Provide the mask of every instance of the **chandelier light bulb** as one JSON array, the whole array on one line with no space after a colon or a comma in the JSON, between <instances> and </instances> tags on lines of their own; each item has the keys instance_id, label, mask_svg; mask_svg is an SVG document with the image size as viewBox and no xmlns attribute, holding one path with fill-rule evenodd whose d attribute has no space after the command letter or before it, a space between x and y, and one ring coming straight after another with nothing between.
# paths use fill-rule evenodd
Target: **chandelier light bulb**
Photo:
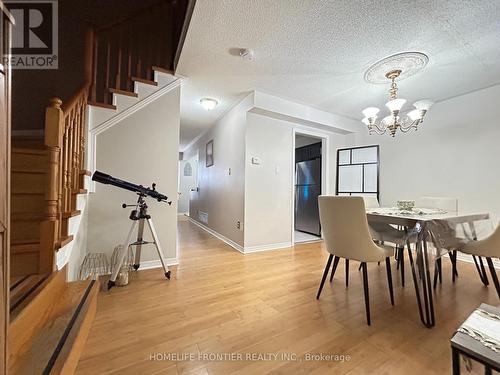
<instances>
[{"instance_id":1,"label":"chandelier light bulb","mask_svg":"<svg viewBox=\"0 0 500 375\"><path fill-rule=\"evenodd\" d=\"M421 111L417 109L415 109L407 113L407 115L410 119L411 121L415 121L421 119Z\"/></svg>"},{"instance_id":2,"label":"chandelier light bulb","mask_svg":"<svg viewBox=\"0 0 500 375\"><path fill-rule=\"evenodd\" d=\"M362 122L366 125L368 126L371 125L370 122L370 120L366 117L362 119Z\"/></svg>"},{"instance_id":3,"label":"chandelier light bulb","mask_svg":"<svg viewBox=\"0 0 500 375\"><path fill-rule=\"evenodd\" d=\"M374 107L367 107L369 108L365 108L362 112L366 119L367 118L376 118L380 110L378 108Z\"/></svg>"},{"instance_id":4,"label":"chandelier light bulb","mask_svg":"<svg viewBox=\"0 0 500 375\"><path fill-rule=\"evenodd\" d=\"M405 99L399 98L401 99L393 99L386 103L387 108L392 112L399 111L400 111L406 102L406 99Z\"/></svg>"},{"instance_id":5,"label":"chandelier light bulb","mask_svg":"<svg viewBox=\"0 0 500 375\"><path fill-rule=\"evenodd\" d=\"M383 118L385 119L381 120L383 121L381 122L387 126L391 125L394 121L394 119L393 115L389 115Z\"/></svg>"},{"instance_id":6,"label":"chandelier light bulb","mask_svg":"<svg viewBox=\"0 0 500 375\"><path fill-rule=\"evenodd\" d=\"M428 111L431 107L433 104L434 103L430 100L426 99L422 100L420 100L416 102L413 104L416 109L420 111Z\"/></svg>"}]
</instances>

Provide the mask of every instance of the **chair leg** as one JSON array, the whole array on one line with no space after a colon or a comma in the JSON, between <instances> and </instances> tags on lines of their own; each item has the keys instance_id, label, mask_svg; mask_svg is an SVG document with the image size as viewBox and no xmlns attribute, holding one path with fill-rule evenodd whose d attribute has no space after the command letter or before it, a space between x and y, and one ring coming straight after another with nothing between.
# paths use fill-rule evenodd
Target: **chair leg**
<instances>
[{"instance_id":1,"label":"chair leg","mask_svg":"<svg viewBox=\"0 0 500 375\"><path fill-rule=\"evenodd\" d=\"M367 324L371 326L370 311L369 300L368 279L367 270L367 266L366 262L363 262L363 278L364 292L365 304L366 314Z\"/></svg>"},{"instance_id":2,"label":"chair leg","mask_svg":"<svg viewBox=\"0 0 500 375\"><path fill-rule=\"evenodd\" d=\"M491 258L488 257L486 258L488 266L490 270L491 276L497 292L498 298L500 298L500 284L497 276L496 271L494 267L493 262Z\"/></svg>"},{"instance_id":3,"label":"chair leg","mask_svg":"<svg viewBox=\"0 0 500 375\"><path fill-rule=\"evenodd\" d=\"M349 283L349 259L345 259L345 276L346 288L348 287Z\"/></svg>"},{"instance_id":4,"label":"chair leg","mask_svg":"<svg viewBox=\"0 0 500 375\"><path fill-rule=\"evenodd\" d=\"M405 285L405 278L404 259L404 248L400 248L400 253L399 257L401 276L401 284L403 288Z\"/></svg>"},{"instance_id":5,"label":"chair leg","mask_svg":"<svg viewBox=\"0 0 500 375\"><path fill-rule=\"evenodd\" d=\"M438 258L435 263L434 266L434 277L433 288L435 289L437 285L438 277L441 284L442 282L442 265L441 258Z\"/></svg>"},{"instance_id":6,"label":"chair leg","mask_svg":"<svg viewBox=\"0 0 500 375\"><path fill-rule=\"evenodd\" d=\"M473 259L478 273L480 277L480 279L485 286L487 286L490 284L489 283L485 268L484 269L484 264L482 260L482 257L476 257L477 256L473 255ZM479 262L478 263L478 259L476 258L479 258Z\"/></svg>"},{"instance_id":7,"label":"chair leg","mask_svg":"<svg viewBox=\"0 0 500 375\"><path fill-rule=\"evenodd\" d=\"M317 295L316 299L319 299L320 295L322 290L327 276L330 269L331 261L332 263L333 256L334 255L330 254L324 271L322 278Z\"/></svg>"},{"instance_id":8,"label":"chair leg","mask_svg":"<svg viewBox=\"0 0 500 375\"><path fill-rule=\"evenodd\" d=\"M358 271L361 271L362 267L362 263L361 262L358 268Z\"/></svg>"},{"instance_id":9,"label":"chair leg","mask_svg":"<svg viewBox=\"0 0 500 375\"><path fill-rule=\"evenodd\" d=\"M457 251L455 250L449 254L450 260L452 264L452 282L455 282L456 278L458 275L456 264L457 260Z\"/></svg>"},{"instance_id":10,"label":"chair leg","mask_svg":"<svg viewBox=\"0 0 500 375\"><path fill-rule=\"evenodd\" d=\"M335 255L333 263L332 270L330 278L330 282L332 282L334 277L335 271L336 273L337 266L339 262L340 258L336 256Z\"/></svg>"},{"instance_id":11,"label":"chair leg","mask_svg":"<svg viewBox=\"0 0 500 375\"><path fill-rule=\"evenodd\" d=\"M387 277L389 289L391 303L394 307L394 298L393 287L392 278L391 265L390 258L388 257L386 257L386 261L385 259L386 265Z\"/></svg>"}]
</instances>

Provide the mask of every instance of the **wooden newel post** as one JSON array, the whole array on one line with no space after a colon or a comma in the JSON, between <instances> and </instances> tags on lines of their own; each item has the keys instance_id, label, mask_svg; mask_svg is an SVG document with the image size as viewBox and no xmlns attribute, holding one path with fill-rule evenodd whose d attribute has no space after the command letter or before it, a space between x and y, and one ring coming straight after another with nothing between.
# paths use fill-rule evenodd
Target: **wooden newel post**
<instances>
[{"instance_id":1,"label":"wooden newel post","mask_svg":"<svg viewBox=\"0 0 500 375\"><path fill-rule=\"evenodd\" d=\"M50 273L55 270L55 244L59 241L60 233L61 207L61 196L60 192L61 182L61 169L60 169L62 137L64 130L64 115L61 107L62 101L58 98L51 98L50 103L46 110L45 121L45 145L48 153L49 169L47 175L45 191L45 197L44 220L41 224L40 241L40 253L39 266L40 272Z\"/></svg>"}]
</instances>

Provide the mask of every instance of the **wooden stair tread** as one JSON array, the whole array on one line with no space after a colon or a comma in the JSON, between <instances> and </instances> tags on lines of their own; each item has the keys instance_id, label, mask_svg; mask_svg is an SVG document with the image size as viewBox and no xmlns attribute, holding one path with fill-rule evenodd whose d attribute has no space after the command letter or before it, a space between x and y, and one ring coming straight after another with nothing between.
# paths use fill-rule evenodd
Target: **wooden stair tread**
<instances>
[{"instance_id":1,"label":"wooden stair tread","mask_svg":"<svg viewBox=\"0 0 500 375\"><path fill-rule=\"evenodd\" d=\"M78 173L80 173L80 175L90 176L88 177L92 176L92 172L87 170L82 170Z\"/></svg>"},{"instance_id":2,"label":"wooden stair tread","mask_svg":"<svg viewBox=\"0 0 500 375\"><path fill-rule=\"evenodd\" d=\"M123 90L119 89L111 88L109 90L111 93L123 95L137 98L138 96L138 94L134 92L130 91Z\"/></svg>"},{"instance_id":3,"label":"wooden stair tread","mask_svg":"<svg viewBox=\"0 0 500 375\"><path fill-rule=\"evenodd\" d=\"M44 217L43 212L18 212L16 213L12 212L11 215L11 222L22 222L33 221L40 222L44 220Z\"/></svg>"},{"instance_id":4,"label":"wooden stair tread","mask_svg":"<svg viewBox=\"0 0 500 375\"><path fill-rule=\"evenodd\" d=\"M108 109L115 110L118 108L115 105L103 103L97 102L88 102L88 106L89 105L93 106Z\"/></svg>"},{"instance_id":5,"label":"wooden stair tread","mask_svg":"<svg viewBox=\"0 0 500 375\"><path fill-rule=\"evenodd\" d=\"M18 333L23 328L24 320L29 318L31 314L42 314L36 327L30 331L31 335L26 335L13 344L12 350L9 354L10 373L43 373L52 374L67 373L67 366L75 366L79 355L76 351L81 352L83 345L77 345L77 340L83 335L85 340L94 314L99 283L95 281L67 282L59 283L63 280L55 281L58 289L39 298L34 298L16 318L11 324L11 332ZM48 283L45 287L50 288L52 284ZM38 306L41 302L45 302L43 306ZM53 299L54 303L46 303ZM86 332L82 332L85 328Z\"/></svg>"},{"instance_id":6,"label":"wooden stair tread","mask_svg":"<svg viewBox=\"0 0 500 375\"><path fill-rule=\"evenodd\" d=\"M131 77L132 81L139 82L145 84L156 86L158 86L158 83L155 81L138 77Z\"/></svg>"},{"instance_id":7,"label":"wooden stair tread","mask_svg":"<svg viewBox=\"0 0 500 375\"><path fill-rule=\"evenodd\" d=\"M164 68L158 66L154 66L152 67L153 71L157 71L162 73L174 75L174 72L172 70Z\"/></svg>"},{"instance_id":8,"label":"wooden stair tread","mask_svg":"<svg viewBox=\"0 0 500 375\"><path fill-rule=\"evenodd\" d=\"M88 192L88 190L86 189L79 189L74 191L73 190L73 194L87 194Z\"/></svg>"},{"instance_id":9,"label":"wooden stair tread","mask_svg":"<svg viewBox=\"0 0 500 375\"><path fill-rule=\"evenodd\" d=\"M62 214L62 218L65 219L66 219L77 216L81 214L81 211L79 210L75 210L71 211L65 212Z\"/></svg>"},{"instance_id":10,"label":"wooden stair tread","mask_svg":"<svg viewBox=\"0 0 500 375\"><path fill-rule=\"evenodd\" d=\"M14 154L20 154L39 155L45 155L47 154L47 150L45 149L45 145L43 149L42 148L22 147L15 147L15 146L11 148L11 153Z\"/></svg>"},{"instance_id":11,"label":"wooden stair tread","mask_svg":"<svg viewBox=\"0 0 500 375\"><path fill-rule=\"evenodd\" d=\"M13 254L17 254L35 252L39 253L39 246L40 246L39 242L30 242L32 243L16 244L12 244L10 248L11 252L11 256Z\"/></svg>"},{"instance_id":12,"label":"wooden stair tread","mask_svg":"<svg viewBox=\"0 0 500 375\"><path fill-rule=\"evenodd\" d=\"M23 238L21 239L12 239L11 242L11 247L13 246L20 245L24 245L36 243L40 243L38 239L27 238Z\"/></svg>"},{"instance_id":13,"label":"wooden stair tread","mask_svg":"<svg viewBox=\"0 0 500 375\"><path fill-rule=\"evenodd\" d=\"M26 305L35 294L37 290L47 278L49 275L43 275L35 274L33 275L27 275L23 277L15 283L11 283L10 290L10 318L13 320L22 309L22 307Z\"/></svg>"},{"instance_id":14,"label":"wooden stair tread","mask_svg":"<svg viewBox=\"0 0 500 375\"><path fill-rule=\"evenodd\" d=\"M17 169L11 169L11 173L17 173L34 174L46 174L47 172L46 170L36 169L19 169L15 168Z\"/></svg>"},{"instance_id":15,"label":"wooden stair tread","mask_svg":"<svg viewBox=\"0 0 500 375\"><path fill-rule=\"evenodd\" d=\"M59 249L65 246L71 242L74 238L73 235L68 235L70 236L65 236L60 238L60 239L56 245L56 248Z\"/></svg>"}]
</instances>

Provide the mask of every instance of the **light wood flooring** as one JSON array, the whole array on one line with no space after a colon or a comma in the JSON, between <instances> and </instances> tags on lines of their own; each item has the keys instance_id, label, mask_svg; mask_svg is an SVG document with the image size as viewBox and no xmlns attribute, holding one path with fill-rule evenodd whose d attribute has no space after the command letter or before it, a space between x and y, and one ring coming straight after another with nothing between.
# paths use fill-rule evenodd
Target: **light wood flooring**
<instances>
[{"instance_id":1,"label":"light wood flooring","mask_svg":"<svg viewBox=\"0 0 500 375\"><path fill-rule=\"evenodd\" d=\"M409 264L406 264L406 285L403 289L394 262L395 307L390 304L384 265L369 264L369 274L372 326L366 326L362 284L357 262L351 262L349 288L345 288L344 263L340 262L333 284L326 283L319 302L315 297L327 256L322 243L298 245L293 248L242 255L190 222L180 221L179 229L180 264L172 269L172 279L166 282L160 269L145 270L134 273L128 286L99 294L97 315L77 369L77 374L265 374L269 373L284 374L451 374L451 362L449 340L456 328L481 303L500 304L493 287L486 288L481 284L473 264L459 262L459 278L453 286L448 259L443 262L443 284L437 288L435 297L437 324L434 329L426 329L419 320ZM278 360L256 361L207 360L198 354L217 353L221 356L237 352L244 357L254 354L278 353ZM349 361L286 361L281 358L282 353L294 353L300 360L306 353L349 356ZM167 360L168 353L191 355L197 360ZM163 360L150 360L155 353L161 353ZM484 370L475 364L474 368L479 374Z\"/></svg>"}]
</instances>

